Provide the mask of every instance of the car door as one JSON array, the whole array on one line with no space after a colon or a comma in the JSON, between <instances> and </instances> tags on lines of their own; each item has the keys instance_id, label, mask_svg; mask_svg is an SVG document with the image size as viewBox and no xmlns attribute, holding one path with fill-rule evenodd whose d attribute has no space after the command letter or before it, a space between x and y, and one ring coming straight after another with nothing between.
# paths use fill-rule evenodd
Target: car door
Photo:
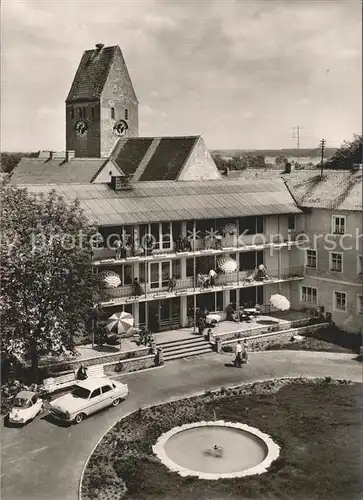
<instances>
[{"instance_id":1,"label":"car door","mask_svg":"<svg viewBox=\"0 0 363 500\"><path fill-rule=\"evenodd\" d=\"M112 404L112 397L114 394L114 389L108 384L104 384L106 385L102 386L102 394L104 398L103 403L104 403L104 407L108 406Z\"/></svg>"},{"instance_id":2,"label":"car door","mask_svg":"<svg viewBox=\"0 0 363 500\"><path fill-rule=\"evenodd\" d=\"M101 409L103 407L102 403L103 399L102 398L101 387L98 387L93 390L90 396L89 401L89 406L87 409L87 413L89 414L94 413Z\"/></svg>"},{"instance_id":3,"label":"car door","mask_svg":"<svg viewBox=\"0 0 363 500\"><path fill-rule=\"evenodd\" d=\"M40 405L39 398L37 394L36 394L32 396L31 401L32 404L31 409L32 418L33 418L38 414L40 409Z\"/></svg>"}]
</instances>

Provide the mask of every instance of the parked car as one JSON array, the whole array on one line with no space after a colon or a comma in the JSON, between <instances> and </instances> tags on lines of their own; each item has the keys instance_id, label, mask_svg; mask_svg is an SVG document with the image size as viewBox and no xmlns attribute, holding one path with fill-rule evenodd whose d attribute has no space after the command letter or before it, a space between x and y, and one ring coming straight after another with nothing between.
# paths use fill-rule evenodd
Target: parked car
<instances>
[{"instance_id":1,"label":"parked car","mask_svg":"<svg viewBox=\"0 0 363 500\"><path fill-rule=\"evenodd\" d=\"M54 400L50 403L50 414L56 419L66 422L79 424L86 417L108 406L117 406L123 398L124 400L128 394L128 385L105 378L91 378L83 381L78 381L71 392L61 397Z\"/></svg>"},{"instance_id":2,"label":"parked car","mask_svg":"<svg viewBox=\"0 0 363 500\"><path fill-rule=\"evenodd\" d=\"M36 417L43 409L43 401L38 394L32 391L20 391L15 397L13 402L12 407L8 415L8 420L10 423L21 424L25 424Z\"/></svg>"}]
</instances>

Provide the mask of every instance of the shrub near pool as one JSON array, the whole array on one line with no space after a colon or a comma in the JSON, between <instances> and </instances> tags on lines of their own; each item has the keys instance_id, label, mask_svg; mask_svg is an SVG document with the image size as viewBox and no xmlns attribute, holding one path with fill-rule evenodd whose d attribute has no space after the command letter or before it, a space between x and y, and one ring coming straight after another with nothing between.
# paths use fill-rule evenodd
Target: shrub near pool
<instances>
[{"instance_id":1,"label":"shrub near pool","mask_svg":"<svg viewBox=\"0 0 363 500\"><path fill-rule=\"evenodd\" d=\"M327 378L314 382L302 379L286 381L278 380L247 385L236 389L225 389L223 394L212 393L139 411L119 422L103 439L91 457L84 475L82 500L96 499L153 500L242 500L246 499L271 500L358 500L361 490L360 449L360 403L361 389L359 384L348 384L343 381L335 382ZM176 426L201 420L213 420L215 414L218 419L241 422L253 426L270 435L275 442L281 446L280 457L265 474L243 478L208 481L190 477L183 478L167 469L153 454L152 448L161 434Z\"/></svg>"}]
</instances>

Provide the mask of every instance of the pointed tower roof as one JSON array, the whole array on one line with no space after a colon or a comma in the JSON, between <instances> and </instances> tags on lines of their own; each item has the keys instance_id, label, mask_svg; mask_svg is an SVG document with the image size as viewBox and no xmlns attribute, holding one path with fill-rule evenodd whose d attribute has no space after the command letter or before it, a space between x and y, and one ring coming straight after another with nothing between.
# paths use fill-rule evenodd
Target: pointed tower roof
<instances>
[{"instance_id":1,"label":"pointed tower roof","mask_svg":"<svg viewBox=\"0 0 363 500\"><path fill-rule=\"evenodd\" d=\"M121 57L122 70L130 83L135 101L138 102L121 50L119 46L114 46L106 47L102 44L97 44L95 49L87 50L84 52L79 65L70 90L65 103L95 100L99 99L105 86L111 67L117 56Z\"/></svg>"}]
</instances>

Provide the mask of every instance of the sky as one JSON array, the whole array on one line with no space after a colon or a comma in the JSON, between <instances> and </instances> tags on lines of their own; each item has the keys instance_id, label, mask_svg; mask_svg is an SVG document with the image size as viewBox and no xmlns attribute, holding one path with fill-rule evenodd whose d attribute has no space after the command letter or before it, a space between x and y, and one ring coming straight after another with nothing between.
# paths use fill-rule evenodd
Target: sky
<instances>
[{"instance_id":1,"label":"sky","mask_svg":"<svg viewBox=\"0 0 363 500\"><path fill-rule=\"evenodd\" d=\"M202 135L209 149L237 149L290 148L296 145L292 128L300 125L300 147L315 148L324 137L329 147L336 147L362 129L362 18L360 1L298 0L279 1L217 0L116 1L56 0L30 1L2 0L1 101L1 151L65 150L65 100L83 51L94 47L96 43L121 46L139 101L139 131L141 136Z\"/></svg>"}]
</instances>

